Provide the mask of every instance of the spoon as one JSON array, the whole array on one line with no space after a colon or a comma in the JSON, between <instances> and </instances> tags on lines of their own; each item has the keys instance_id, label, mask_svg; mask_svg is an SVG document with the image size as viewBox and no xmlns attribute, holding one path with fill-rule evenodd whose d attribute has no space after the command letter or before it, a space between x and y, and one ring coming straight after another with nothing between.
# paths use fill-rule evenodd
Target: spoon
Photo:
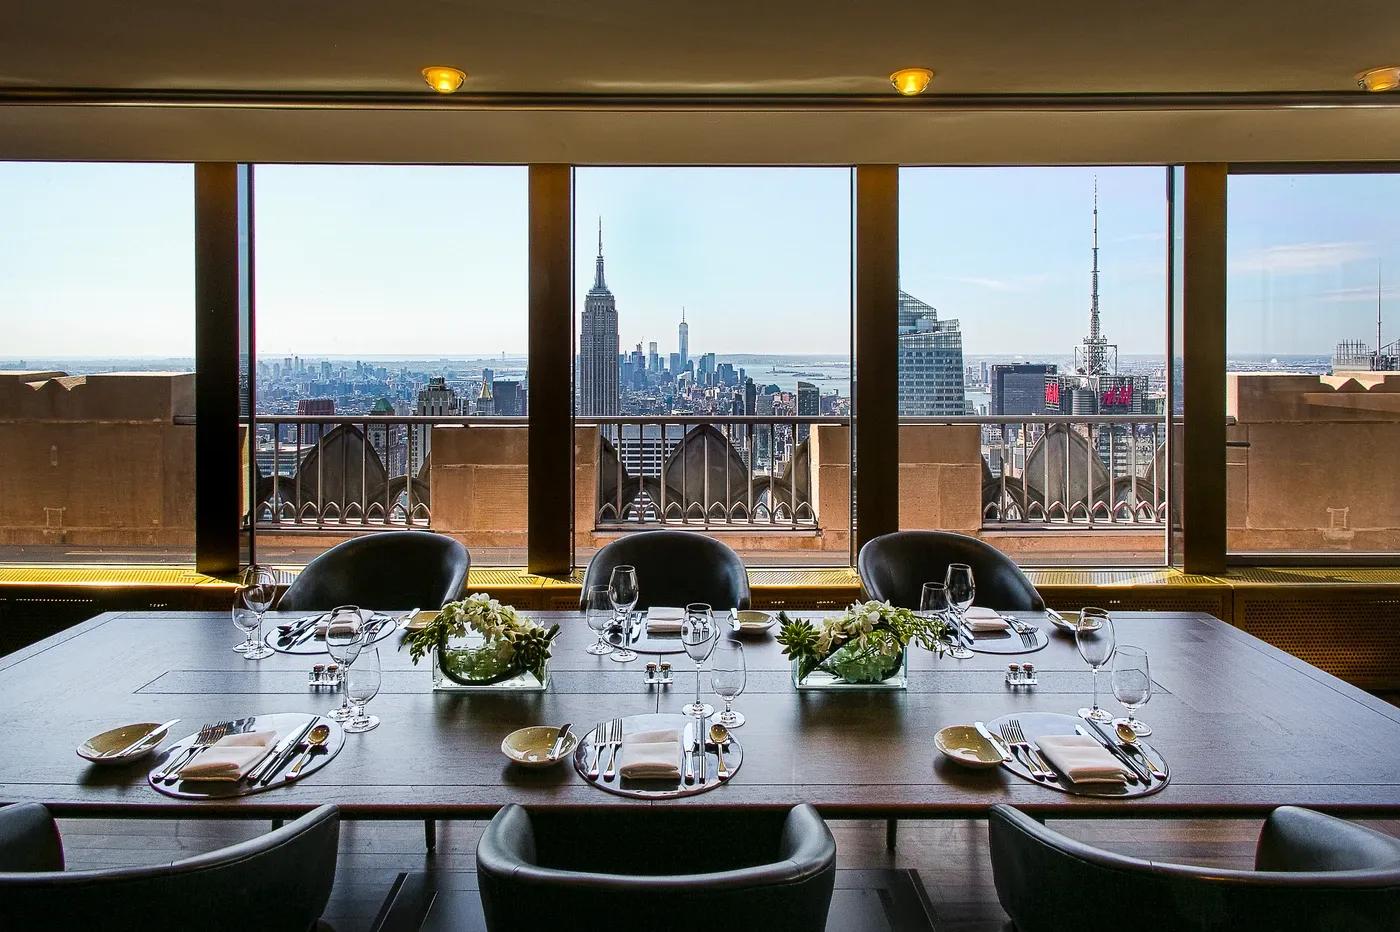
<instances>
[{"instance_id":1,"label":"spoon","mask_svg":"<svg viewBox=\"0 0 1400 932\"><path fill-rule=\"evenodd\" d=\"M723 750L729 739L729 733L725 726L716 722L712 724L709 730L709 738L717 745L718 767L717 776L720 781L726 781L730 775L723 756Z\"/></svg>"},{"instance_id":2,"label":"spoon","mask_svg":"<svg viewBox=\"0 0 1400 932\"><path fill-rule=\"evenodd\" d=\"M1115 726L1115 732L1118 738L1126 745L1132 747L1141 758L1146 762L1154 777L1165 780L1167 776L1138 745L1138 737L1130 725L1125 722L1121 722Z\"/></svg>"},{"instance_id":3,"label":"spoon","mask_svg":"<svg viewBox=\"0 0 1400 932\"><path fill-rule=\"evenodd\" d=\"M288 774L287 780L296 779L305 765L311 758L316 749L324 746L331 733L328 725L321 723L313 727L307 736L307 748Z\"/></svg>"}]
</instances>

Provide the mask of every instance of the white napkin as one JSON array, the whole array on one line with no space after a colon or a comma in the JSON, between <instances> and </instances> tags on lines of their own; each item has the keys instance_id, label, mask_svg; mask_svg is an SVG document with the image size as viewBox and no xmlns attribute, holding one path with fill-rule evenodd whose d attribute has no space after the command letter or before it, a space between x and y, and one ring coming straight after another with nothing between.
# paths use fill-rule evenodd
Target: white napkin
<instances>
[{"instance_id":1,"label":"white napkin","mask_svg":"<svg viewBox=\"0 0 1400 932\"><path fill-rule=\"evenodd\" d=\"M1096 740L1088 736L1077 735L1048 735L1038 738L1036 742L1045 757L1063 774L1075 783L1112 783L1121 784L1126 782L1126 773L1122 765Z\"/></svg>"},{"instance_id":2,"label":"white napkin","mask_svg":"<svg viewBox=\"0 0 1400 932\"><path fill-rule=\"evenodd\" d=\"M1010 626L1000 615L997 611L989 608L974 606L968 609L964 616L964 621L969 630L976 632L997 632L1009 630Z\"/></svg>"},{"instance_id":3,"label":"white napkin","mask_svg":"<svg viewBox=\"0 0 1400 932\"><path fill-rule=\"evenodd\" d=\"M272 730L231 735L221 739L180 769L179 777L183 780L218 781L236 781L245 777L259 761L263 760L269 747L277 740L277 732Z\"/></svg>"},{"instance_id":4,"label":"white napkin","mask_svg":"<svg viewBox=\"0 0 1400 932\"><path fill-rule=\"evenodd\" d=\"M358 632L364 619L362 617L351 621L336 622L335 628L338 636L345 635L352 636ZM329 617L319 620L316 624L316 632L315 637L323 639L327 637L331 627Z\"/></svg>"},{"instance_id":5,"label":"white napkin","mask_svg":"<svg viewBox=\"0 0 1400 932\"><path fill-rule=\"evenodd\" d=\"M684 609L677 607L660 607L654 606L648 609L646 618L647 632L654 634L677 634L681 632L685 616Z\"/></svg>"},{"instance_id":6,"label":"white napkin","mask_svg":"<svg viewBox=\"0 0 1400 932\"><path fill-rule=\"evenodd\" d=\"M625 737L621 746L619 770L622 777L630 779L680 779L680 732L674 728L638 733Z\"/></svg>"}]
</instances>

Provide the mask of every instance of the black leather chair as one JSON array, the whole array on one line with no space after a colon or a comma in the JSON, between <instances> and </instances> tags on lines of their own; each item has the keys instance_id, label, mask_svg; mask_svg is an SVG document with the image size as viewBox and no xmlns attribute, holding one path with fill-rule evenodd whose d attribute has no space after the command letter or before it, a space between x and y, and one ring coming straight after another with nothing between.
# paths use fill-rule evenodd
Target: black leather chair
<instances>
[{"instance_id":1,"label":"black leather chair","mask_svg":"<svg viewBox=\"0 0 1400 932\"><path fill-rule=\"evenodd\" d=\"M943 582L949 564L964 563L972 566L976 587L976 604L1001 611L1043 611L1045 603L1035 588L1012 560L993 547L973 537L946 531L902 531L873 538L862 547L858 556L858 570L863 586L871 598L888 601L897 606L919 609L922 586L927 582Z\"/></svg>"},{"instance_id":2,"label":"black leather chair","mask_svg":"<svg viewBox=\"0 0 1400 932\"><path fill-rule=\"evenodd\" d=\"M477 867L483 907L489 932L594 927L625 932L649 932L656 929L714 932L714 928L820 930L825 927L835 879L835 841L814 808L805 804L788 811L753 812L623 809L587 812L531 812L512 804L495 815L477 846Z\"/></svg>"},{"instance_id":3,"label":"black leather chair","mask_svg":"<svg viewBox=\"0 0 1400 932\"><path fill-rule=\"evenodd\" d=\"M462 598L470 565L470 554L460 542L445 536L424 531L391 531L371 534L345 541L312 560L297 576L276 607L284 611L325 611L346 603L372 609L393 610L417 608L433 611L446 602Z\"/></svg>"},{"instance_id":4,"label":"black leather chair","mask_svg":"<svg viewBox=\"0 0 1400 932\"><path fill-rule=\"evenodd\" d=\"M323 806L280 829L238 845L159 866L71 871L64 871L64 853L57 826L46 807L29 802L0 809L0 929L90 932L149 932L154 928L192 928L235 931L302 932L317 927L335 877L340 817L335 806Z\"/></svg>"},{"instance_id":5,"label":"black leather chair","mask_svg":"<svg viewBox=\"0 0 1400 932\"><path fill-rule=\"evenodd\" d=\"M1147 861L1106 852L1062 836L1009 806L997 805L990 811L989 832L995 883L1000 902L1020 932L1073 929L1077 932L1122 932L1126 925L1165 930L1257 930L1377 932L1400 928L1400 839L1305 809L1284 806L1271 813L1260 834L1254 871L1213 869Z\"/></svg>"},{"instance_id":6,"label":"black leather chair","mask_svg":"<svg viewBox=\"0 0 1400 932\"><path fill-rule=\"evenodd\" d=\"M627 534L601 548L589 563L581 592L580 610L585 610L588 588L608 584L613 568L620 565L636 566L640 594L637 609L659 606L683 607L692 602L709 603L715 611L750 608L750 592L746 570L742 560L734 550L720 541L697 533L673 530L657 530Z\"/></svg>"}]
</instances>

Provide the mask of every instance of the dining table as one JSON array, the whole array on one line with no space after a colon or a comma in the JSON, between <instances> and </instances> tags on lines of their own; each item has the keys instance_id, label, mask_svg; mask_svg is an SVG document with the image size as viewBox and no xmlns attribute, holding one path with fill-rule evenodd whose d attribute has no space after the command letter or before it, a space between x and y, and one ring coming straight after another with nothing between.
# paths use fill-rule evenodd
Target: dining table
<instances>
[{"instance_id":1,"label":"dining table","mask_svg":"<svg viewBox=\"0 0 1400 932\"><path fill-rule=\"evenodd\" d=\"M743 768L726 783L702 794L666 800L633 799L599 791L566 763L541 771L512 765L500 751L503 736L526 725L571 723L579 734L616 717L678 710L695 696L695 665L684 653L621 663L585 652L594 637L578 612L527 612L542 625L559 624L545 692L434 691L427 659L415 666L397 634L381 643L382 687L370 707L383 723L371 732L350 735L336 760L302 780L250 796L194 800L171 798L152 789L145 778L163 752L126 766L93 766L74 753L85 738L124 723L181 719L169 738L195 732L201 724L270 713L324 713L340 703L339 693L309 686L310 664L329 658L279 653L253 662L230 649L239 638L227 612L132 611L105 613L0 659L0 804L37 800L62 817L285 818L333 802L347 819L486 819L509 802L534 807L783 807L810 801L827 818L939 819L979 817L996 803L1009 803L1042 818L1256 817L1287 803L1360 818L1400 815L1400 710L1205 613L1121 612L1113 615L1118 643L1142 646L1150 656L1153 694L1137 715L1152 726L1150 743L1170 763L1172 779L1160 793L1131 799L1075 796L1020 778L1002 768L970 771L939 754L933 736L943 726L1032 712L1069 713L1088 704L1094 681L1073 640L1041 613L1010 613L1048 632L1049 645L1024 657L977 653L965 661L911 648L907 689L798 691L773 632L744 638L747 685L735 704L747 721L733 733L743 746ZM1035 662L1038 686L1009 687L1005 665L1020 658ZM647 660L672 663L671 685L645 683ZM1119 715L1105 671L1100 674L1099 703ZM791 610L792 616L818 619L831 613ZM700 691L718 708L706 673ZM268 613L266 626L298 617Z\"/></svg>"}]
</instances>

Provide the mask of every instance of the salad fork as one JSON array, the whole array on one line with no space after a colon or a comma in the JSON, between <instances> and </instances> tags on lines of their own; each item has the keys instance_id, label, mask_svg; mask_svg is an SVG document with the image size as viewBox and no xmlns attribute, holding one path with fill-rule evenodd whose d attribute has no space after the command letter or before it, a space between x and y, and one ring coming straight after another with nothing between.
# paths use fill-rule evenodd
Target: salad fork
<instances>
[{"instance_id":1,"label":"salad fork","mask_svg":"<svg viewBox=\"0 0 1400 932\"><path fill-rule=\"evenodd\" d=\"M1049 766L1037 748L1027 740L1018 719L1009 719L1007 725L1011 731L1013 740L1022 748L1032 763L1037 765L1040 772L1047 780L1057 780L1058 776Z\"/></svg>"},{"instance_id":2,"label":"salad fork","mask_svg":"<svg viewBox=\"0 0 1400 932\"><path fill-rule=\"evenodd\" d=\"M228 735L233 726L233 722L227 721L219 723L206 724L201 727L194 742L168 763L151 778L156 781L168 781L184 766L198 754L209 747L216 741Z\"/></svg>"},{"instance_id":3,"label":"salad fork","mask_svg":"<svg viewBox=\"0 0 1400 932\"><path fill-rule=\"evenodd\" d=\"M603 780L610 781L616 776L616 764L623 736L623 721L620 717L612 721L612 733L613 739L610 743L612 748L609 764L603 775Z\"/></svg>"},{"instance_id":4,"label":"salad fork","mask_svg":"<svg viewBox=\"0 0 1400 932\"><path fill-rule=\"evenodd\" d=\"M600 721L593 730L593 743L594 755L593 762L586 775L590 779L599 779L601 759L607 747L613 722L610 721L606 723Z\"/></svg>"}]
</instances>

